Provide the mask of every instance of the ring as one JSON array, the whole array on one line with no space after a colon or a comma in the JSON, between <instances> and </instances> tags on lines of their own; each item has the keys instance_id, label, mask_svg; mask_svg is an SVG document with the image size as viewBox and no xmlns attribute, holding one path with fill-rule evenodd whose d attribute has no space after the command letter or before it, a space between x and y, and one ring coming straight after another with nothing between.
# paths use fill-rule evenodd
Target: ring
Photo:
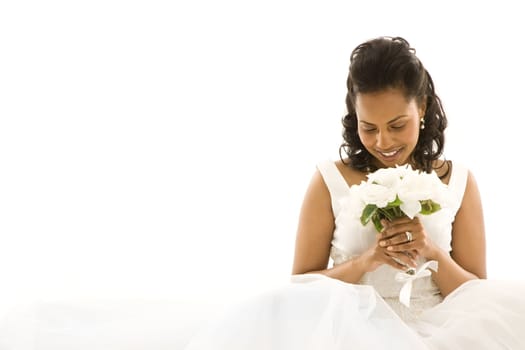
<instances>
[{"instance_id":1,"label":"ring","mask_svg":"<svg viewBox=\"0 0 525 350\"><path fill-rule=\"evenodd\" d=\"M411 242L413 238L411 232L406 231L405 234L406 234L407 242Z\"/></svg>"}]
</instances>

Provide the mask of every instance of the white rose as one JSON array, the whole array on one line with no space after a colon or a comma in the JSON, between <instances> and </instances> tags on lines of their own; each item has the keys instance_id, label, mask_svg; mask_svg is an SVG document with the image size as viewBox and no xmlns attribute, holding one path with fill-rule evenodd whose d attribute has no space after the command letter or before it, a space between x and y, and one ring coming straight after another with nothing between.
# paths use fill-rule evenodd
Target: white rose
<instances>
[{"instance_id":1,"label":"white rose","mask_svg":"<svg viewBox=\"0 0 525 350\"><path fill-rule=\"evenodd\" d=\"M397 167L395 168L382 168L377 170L373 173L367 175L368 178L367 183L374 183L382 185L389 188L396 189L400 186L401 180L407 172L407 167Z\"/></svg>"},{"instance_id":2,"label":"white rose","mask_svg":"<svg viewBox=\"0 0 525 350\"><path fill-rule=\"evenodd\" d=\"M424 200L429 199L434 190L433 188L435 184L431 179L424 175L428 175L429 174L420 173L422 174L407 174L402 180L399 187L399 197L402 201L417 200Z\"/></svg>"},{"instance_id":3,"label":"white rose","mask_svg":"<svg viewBox=\"0 0 525 350\"><path fill-rule=\"evenodd\" d=\"M408 217L413 218L421 209L420 200L433 200L440 203L439 198L444 189L445 185L440 180L435 173L425 173L423 172L419 173L414 171L414 172L405 175L400 184L398 195L402 202L401 209Z\"/></svg>"},{"instance_id":4,"label":"white rose","mask_svg":"<svg viewBox=\"0 0 525 350\"><path fill-rule=\"evenodd\" d=\"M363 202L369 204L373 204L380 208L386 207L387 203L394 201L396 198L397 189L377 184L367 182L367 183L362 184L361 194L361 198Z\"/></svg>"}]
</instances>

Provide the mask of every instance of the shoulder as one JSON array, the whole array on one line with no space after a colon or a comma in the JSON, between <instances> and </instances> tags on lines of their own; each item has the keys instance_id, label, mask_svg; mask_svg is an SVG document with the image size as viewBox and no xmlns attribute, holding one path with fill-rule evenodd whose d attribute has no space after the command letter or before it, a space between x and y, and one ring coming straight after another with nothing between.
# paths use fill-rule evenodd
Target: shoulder
<instances>
[{"instance_id":1,"label":"shoulder","mask_svg":"<svg viewBox=\"0 0 525 350\"><path fill-rule=\"evenodd\" d=\"M448 163L448 183L450 187L453 187L456 191L461 192L462 196L462 205L473 201L478 203L480 200L480 196L477 182L473 172L468 165L462 162L456 161L451 161L449 160L445 162Z\"/></svg>"},{"instance_id":2,"label":"shoulder","mask_svg":"<svg viewBox=\"0 0 525 350\"><path fill-rule=\"evenodd\" d=\"M331 160L325 160L317 164L317 170L314 174L308 189L307 196L308 199L320 202L326 202L330 201L332 205L332 209L337 213L339 200L348 194L349 189L352 185L361 183L362 180L366 179L366 175L350 167L346 161L342 160L335 161Z\"/></svg>"},{"instance_id":3,"label":"shoulder","mask_svg":"<svg viewBox=\"0 0 525 350\"><path fill-rule=\"evenodd\" d=\"M339 160L334 162L337 168L346 182L348 186L359 184L364 180L366 180L366 173L352 168L350 164L348 158L343 160Z\"/></svg>"},{"instance_id":4,"label":"shoulder","mask_svg":"<svg viewBox=\"0 0 525 350\"><path fill-rule=\"evenodd\" d=\"M327 183L319 169L319 163L311 177L304 196L301 209L301 217L316 217L325 216L324 213L331 218L332 209L331 196L329 188Z\"/></svg>"},{"instance_id":5,"label":"shoulder","mask_svg":"<svg viewBox=\"0 0 525 350\"><path fill-rule=\"evenodd\" d=\"M323 201L330 198L329 189L326 177L328 172L329 172L330 162L325 160L317 163L315 169L308 185L305 200L310 200L312 199L316 201L321 200Z\"/></svg>"},{"instance_id":6,"label":"shoulder","mask_svg":"<svg viewBox=\"0 0 525 350\"><path fill-rule=\"evenodd\" d=\"M466 180L465 191L465 196L467 199L473 200L477 202L481 200L480 195L480 193L476 179L472 171L468 168L462 165L463 166L463 170L465 173Z\"/></svg>"},{"instance_id":7,"label":"shoulder","mask_svg":"<svg viewBox=\"0 0 525 350\"><path fill-rule=\"evenodd\" d=\"M478 187L476 179L471 169L465 164L461 162L455 161L447 161L449 164L448 184L455 189L455 190L461 197L461 205L464 206L465 204L470 205L474 202L480 202L480 196Z\"/></svg>"}]
</instances>

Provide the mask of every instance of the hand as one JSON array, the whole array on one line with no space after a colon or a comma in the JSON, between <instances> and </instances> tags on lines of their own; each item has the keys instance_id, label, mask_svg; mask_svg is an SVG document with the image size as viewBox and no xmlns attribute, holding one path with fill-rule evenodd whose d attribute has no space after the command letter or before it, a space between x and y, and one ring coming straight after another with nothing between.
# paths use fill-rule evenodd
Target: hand
<instances>
[{"instance_id":1,"label":"hand","mask_svg":"<svg viewBox=\"0 0 525 350\"><path fill-rule=\"evenodd\" d=\"M430 259L435 255L437 248L428 236L421 222L417 216L412 219L406 217L404 218L396 219L390 222L386 221L383 221L384 228L381 234L380 246L385 248L388 253L400 253L405 252ZM411 241L407 240L411 234Z\"/></svg>"},{"instance_id":2,"label":"hand","mask_svg":"<svg viewBox=\"0 0 525 350\"><path fill-rule=\"evenodd\" d=\"M417 261L416 263L417 253L415 252L404 252L388 251L386 247L381 246L380 243L383 238L383 234L377 234L376 237L375 244L362 254L359 258L364 267L364 272L371 272L378 268L380 265L387 264L399 270L406 271L407 266L417 268Z\"/></svg>"}]
</instances>

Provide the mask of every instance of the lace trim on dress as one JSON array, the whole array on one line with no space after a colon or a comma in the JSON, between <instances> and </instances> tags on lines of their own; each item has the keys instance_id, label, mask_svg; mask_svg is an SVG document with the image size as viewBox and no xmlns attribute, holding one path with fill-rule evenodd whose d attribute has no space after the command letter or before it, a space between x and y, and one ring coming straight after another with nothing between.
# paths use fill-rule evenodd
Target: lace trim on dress
<instances>
[{"instance_id":1,"label":"lace trim on dress","mask_svg":"<svg viewBox=\"0 0 525 350\"><path fill-rule=\"evenodd\" d=\"M334 263L334 265L338 265L345 262L346 261L351 259L352 257L342 250L332 245L331 249L330 250L330 256Z\"/></svg>"}]
</instances>

